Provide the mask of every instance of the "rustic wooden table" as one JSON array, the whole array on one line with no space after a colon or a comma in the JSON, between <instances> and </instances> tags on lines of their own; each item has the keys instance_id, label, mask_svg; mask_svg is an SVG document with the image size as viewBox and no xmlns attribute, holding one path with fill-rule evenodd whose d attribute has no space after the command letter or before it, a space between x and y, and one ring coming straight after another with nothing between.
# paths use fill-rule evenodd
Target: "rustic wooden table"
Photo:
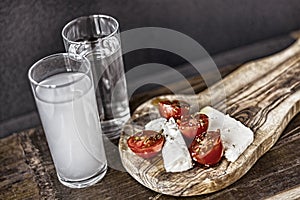
<instances>
[{"instance_id":1,"label":"rustic wooden table","mask_svg":"<svg viewBox=\"0 0 300 200\"><path fill-rule=\"evenodd\" d=\"M87 188L79 189L71 189L59 184L43 131L41 127L37 127L32 129L16 133L0 140L0 199L74 199L164 199L175 199L175 197L159 194L143 186L136 181L127 173L109 168L107 173L103 180L95 185ZM275 145L262 157L258 161L248 173L235 183L220 191L210 194L200 196L181 198L184 199L263 199L268 198L277 199L300 198L300 115L297 115L289 124ZM132 110L147 99L157 95L169 93L167 89L163 88L159 88L149 92L141 93L132 97L130 102ZM196 92L200 92L206 87L200 76L189 78L190 82ZM232 65L221 68L221 73L224 77L238 67ZM177 83L172 86L179 91L184 93L186 88L182 88L181 83Z\"/></svg>"}]
</instances>

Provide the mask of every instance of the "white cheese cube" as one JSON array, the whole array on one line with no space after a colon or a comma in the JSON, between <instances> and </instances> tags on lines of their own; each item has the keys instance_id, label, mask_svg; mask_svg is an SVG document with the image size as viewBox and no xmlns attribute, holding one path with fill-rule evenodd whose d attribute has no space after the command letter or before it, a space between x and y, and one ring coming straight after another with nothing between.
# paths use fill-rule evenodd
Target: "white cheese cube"
<instances>
[{"instance_id":1,"label":"white cheese cube","mask_svg":"<svg viewBox=\"0 0 300 200\"><path fill-rule=\"evenodd\" d=\"M163 134L165 135L166 139L165 143L163 147L162 152L163 159L165 170L168 172L180 172L185 171L191 168L192 168L192 160L189 152L182 135L178 128L177 124L173 118L171 118L167 123L166 121L165 128Z\"/></svg>"},{"instance_id":2,"label":"white cheese cube","mask_svg":"<svg viewBox=\"0 0 300 200\"><path fill-rule=\"evenodd\" d=\"M163 118L160 118L152 120L145 125L145 130L152 130L157 132L161 132L160 131L165 129L165 125L167 121L167 119Z\"/></svg>"},{"instance_id":3,"label":"white cheese cube","mask_svg":"<svg viewBox=\"0 0 300 200\"><path fill-rule=\"evenodd\" d=\"M252 130L245 126L240 122L232 118L228 115L226 115L219 111L211 107L208 106L204 108L199 112L206 114L209 118L209 123L208 130L214 130L220 129L221 139L225 149L225 157L228 161L233 162L238 158L253 141L254 137Z\"/></svg>"}]
</instances>

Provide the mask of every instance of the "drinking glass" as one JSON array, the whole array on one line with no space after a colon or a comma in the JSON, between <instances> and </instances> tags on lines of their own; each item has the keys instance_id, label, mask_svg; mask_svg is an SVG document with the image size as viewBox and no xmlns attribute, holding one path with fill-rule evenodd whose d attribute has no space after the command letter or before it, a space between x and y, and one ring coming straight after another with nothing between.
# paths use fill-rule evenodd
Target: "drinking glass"
<instances>
[{"instance_id":1,"label":"drinking glass","mask_svg":"<svg viewBox=\"0 0 300 200\"><path fill-rule=\"evenodd\" d=\"M119 30L119 25L116 19L106 15L93 15L91 16L85 16L77 18L65 25L62 31L62 35L66 51L87 57L91 64L95 85L99 85L96 89L96 93L102 129L104 134L111 139L119 138L121 129L124 124L130 117L130 113L127 93L127 89L122 56L121 45Z\"/></svg>"},{"instance_id":2,"label":"drinking glass","mask_svg":"<svg viewBox=\"0 0 300 200\"><path fill-rule=\"evenodd\" d=\"M54 163L59 181L66 186L73 188L80 188L89 186L97 182L103 178L107 169L107 163L102 138L102 133L97 108L92 75L89 61L87 59L74 54L62 53L48 56L35 63L28 71L28 75L42 124Z\"/></svg>"}]
</instances>

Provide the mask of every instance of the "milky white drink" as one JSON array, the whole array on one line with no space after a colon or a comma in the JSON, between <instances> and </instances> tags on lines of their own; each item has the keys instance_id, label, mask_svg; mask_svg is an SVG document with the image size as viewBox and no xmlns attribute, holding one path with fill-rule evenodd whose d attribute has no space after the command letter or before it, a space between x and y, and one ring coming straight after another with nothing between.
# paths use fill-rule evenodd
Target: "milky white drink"
<instances>
[{"instance_id":1,"label":"milky white drink","mask_svg":"<svg viewBox=\"0 0 300 200\"><path fill-rule=\"evenodd\" d=\"M96 101L93 86L89 77L83 73L76 72L72 73L63 73L52 76L41 82L42 85L59 85L55 88L47 88L39 86L36 89L36 101L40 116L46 135L48 143L57 172L60 178L69 181L78 181L86 179L95 175L102 170L106 171L106 159L102 141L101 130L97 112Z\"/></svg>"}]
</instances>

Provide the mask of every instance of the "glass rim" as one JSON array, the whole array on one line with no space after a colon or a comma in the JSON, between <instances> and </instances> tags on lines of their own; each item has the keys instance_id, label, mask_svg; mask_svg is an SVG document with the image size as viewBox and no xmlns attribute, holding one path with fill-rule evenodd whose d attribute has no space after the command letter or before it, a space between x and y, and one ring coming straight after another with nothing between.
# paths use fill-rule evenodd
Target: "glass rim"
<instances>
[{"instance_id":1,"label":"glass rim","mask_svg":"<svg viewBox=\"0 0 300 200\"><path fill-rule=\"evenodd\" d=\"M77 42L69 39L64 33L68 27L69 27L73 24L77 22L77 21L81 19L96 18L101 18L110 19L114 21L116 25L115 31L114 29L110 34L106 36L101 38L97 38L97 40L93 41L83 41L87 44L96 43L100 41L111 37L117 33L119 29L119 24L117 20L113 17L108 15L102 14L95 14L93 15L82 16L74 19L68 22L63 28L61 32L63 39L72 44L82 44L83 42Z\"/></svg>"},{"instance_id":2,"label":"glass rim","mask_svg":"<svg viewBox=\"0 0 300 200\"><path fill-rule=\"evenodd\" d=\"M57 53L45 57L41 59L36 62L29 68L28 73L28 78L30 82L36 86L42 87L43 88L54 89L66 87L78 82L84 78L84 75L88 75L91 69L90 63L88 59L86 57L71 53ZM41 82L37 82L32 76L32 74L33 70L37 67L43 62L49 59L55 58L56 57L67 57L68 59L72 59L78 61L79 61L82 63L84 62L88 64L88 68L86 72L79 72L83 74L77 78L74 79L70 82L54 85L56 84L41 84ZM69 72L67 71L66 71L67 73Z\"/></svg>"}]
</instances>

